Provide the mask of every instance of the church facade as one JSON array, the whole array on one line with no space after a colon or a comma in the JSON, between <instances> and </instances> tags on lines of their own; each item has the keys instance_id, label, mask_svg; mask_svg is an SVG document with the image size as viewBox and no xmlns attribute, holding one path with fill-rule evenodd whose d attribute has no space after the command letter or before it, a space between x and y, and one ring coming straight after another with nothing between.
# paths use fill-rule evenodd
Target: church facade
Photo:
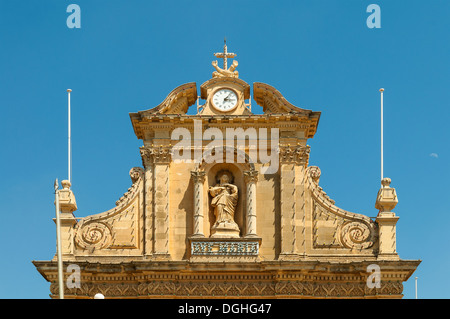
<instances>
[{"instance_id":1,"label":"church facade","mask_svg":"<svg viewBox=\"0 0 450 319\"><path fill-rule=\"evenodd\" d=\"M310 148L306 142L316 134L321 113L296 107L285 99L279 91L270 85L256 82L251 86L239 77L236 60L228 68L227 59L236 57L234 53L229 53L225 43L224 52L214 54L225 61L222 69L215 60L213 77L202 84L198 93L197 83L188 83L175 88L157 107L129 114L136 137L144 143L140 149L143 166L130 169L131 186L111 210L82 218L75 218L76 202L68 181L63 181L59 195L63 261L65 281L71 281L70 264L79 268L79 284L64 284L64 298L91 298L99 292L107 298L401 298L404 284L419 265L420 260L401 260L396 249L396 224L399 217L392 211L397 203L396 193L388 178L384 178L374 206L379 212L375 219L339 208L319 185L321 174L319 167L309 165ZM58 298L58 273L56 255L51 261L32 261L40 274L50 283L50 297ZM254 114L251 110L252 97L263 110L263 114ZM188 109L197 103L197 113L188 115ZM199 98L206 102L199 106Z\"/></svg>"}]
</instances>

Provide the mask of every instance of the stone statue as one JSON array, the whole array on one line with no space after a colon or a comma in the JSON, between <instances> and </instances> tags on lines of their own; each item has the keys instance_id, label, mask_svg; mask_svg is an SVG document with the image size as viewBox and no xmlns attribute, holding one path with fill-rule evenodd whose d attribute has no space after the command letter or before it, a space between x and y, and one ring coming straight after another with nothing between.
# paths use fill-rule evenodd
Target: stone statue
<instances>
[{"instance_id":1,"label":"stone statue","mask_svg":"<svg viewBox=\"0 0 450 319\"><path fill-rule=\"evenodd\" d=\"M220 171L217 176L218 178L218 184L212 187L209 187L209 194L213 197L211 205L214 209L214 214L216 218L215 224L212 227L212 237L239 237L239 228L234 219L234 215L238 198L238 189L236 185L232 184L233 175L227 171Z\"/></svg>"}]
</instances>

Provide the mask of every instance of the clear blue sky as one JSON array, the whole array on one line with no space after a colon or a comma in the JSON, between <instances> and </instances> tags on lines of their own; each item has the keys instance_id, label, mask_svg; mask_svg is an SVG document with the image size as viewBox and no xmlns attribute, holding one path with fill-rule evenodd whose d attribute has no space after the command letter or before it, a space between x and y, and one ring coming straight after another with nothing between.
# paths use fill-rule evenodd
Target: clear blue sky
<instances>
[{"instance_id":1,"label":"clear blue sky","mask_svg":"<svg viewBox=\"0 0 450 319\"><path fill-rule=\"evenodd\" d=\"M72 88L73 189L78 205L77 218L109 210L132 183L128 174L131 167L142 165L139 153L141 142L135 137L128 114L157 106L173 88L188 82L196 82L198 87L211 77L213 53L222 50L225 35L229 50L238 54L240 78L250 83L264 82L276 87L293 105L322 112L317 134L309 143L311 150L310 165L318 165L322 170L321 185L340 208L376 217L374 205L380 181L379 88L385 87L385 175L391 178L400 200L395 210L400 217L397 227L397 246L401 259L423 259L417 271L404 286L405 298L414 298L414 276L419 276L419 298L449 298L449 240L450 212L448 204L450 173L449 129L450 71L450 1L383 1L379 0L313 1L80 1L8 1L0 0L0 136L1 146L0 169L0 236L1 244L0 298L49 298L49 285L33 267L31 260L50 260L56 251L53 182L67 178L67 89ZM73 2L81 7L81 29L68 29L66 7ZM373 2L381 7L381 29L368 29L366 7Z\"/></svg>"}]
</instances>

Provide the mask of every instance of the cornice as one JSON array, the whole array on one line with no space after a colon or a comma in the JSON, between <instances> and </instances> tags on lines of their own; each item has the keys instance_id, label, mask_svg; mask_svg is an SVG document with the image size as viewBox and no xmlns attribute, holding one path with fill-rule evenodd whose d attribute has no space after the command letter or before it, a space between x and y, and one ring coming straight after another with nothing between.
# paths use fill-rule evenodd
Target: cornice
<instances>
[{"instance_id":1,"label":"cornice","mask_svg":"<svg viewBox=\"0 0 450 319\"><path fill-rule=\"evenodd\" d=\"M263 114L241 115L205 115L147 114L137 119L136 117L133 121L133 128L138 139L145 139L145 132L153 130L168 130L177 127L193 127L195 121L202 121L203 127L241 127L243 128L252 127L278 128L288 130L305 131L305 138L312 138L316 130L316 121L310 119L303 114Z\"/></svg>"}]
</instances>

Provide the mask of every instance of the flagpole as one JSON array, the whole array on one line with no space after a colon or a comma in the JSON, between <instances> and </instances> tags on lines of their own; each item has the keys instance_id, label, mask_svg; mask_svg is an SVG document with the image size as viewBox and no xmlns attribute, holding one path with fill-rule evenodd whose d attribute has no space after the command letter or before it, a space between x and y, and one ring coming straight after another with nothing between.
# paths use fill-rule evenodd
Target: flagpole
<instances>
[{"instance_id":1,"label":"flagpole","mask_svg":"<svg viewBox=\"0 0 450 319\"><path fill-rule=\"evenodd\" d=\"M418 299L417 282L418 277L415 277L415 299Z\"/></svg>"},{"instance_id":2,"label":"flagpole","mask_svg":"<svg viewBox=\"0 0 450 319\"><path fill-rule=\"evenodd\" d=\"M63 273L62 255L61 250L61 244L60 221L60 212L58 183L58 179L56 179L54 184L55 194L56 219L56 223L57 243L57 254L58 274L59 296L60 299L64 299Z\"/></svg>"},{"instance_id":3,"label":"flagpole","mask_svg":"<svg viewBox=\"0 0 450 319\"><path fill-rule=\"evenodd\" d=\"M381 94L381 179L382 181L384 177L383 166L383 129L383 95L384 89L382 88L379 90Z\"/></svg>"},{"instance_id":4,"label":"flagpole","mask_svg":"<svg viewBox=\"0 0 450 319\"><path fill-rule=\"evenodd\" d=\"M67 89L68 95L68 180L71 184L71 178L71 115L70 96L70 92L72 91L71 89Z\"/></svg>"}]
</instances>

